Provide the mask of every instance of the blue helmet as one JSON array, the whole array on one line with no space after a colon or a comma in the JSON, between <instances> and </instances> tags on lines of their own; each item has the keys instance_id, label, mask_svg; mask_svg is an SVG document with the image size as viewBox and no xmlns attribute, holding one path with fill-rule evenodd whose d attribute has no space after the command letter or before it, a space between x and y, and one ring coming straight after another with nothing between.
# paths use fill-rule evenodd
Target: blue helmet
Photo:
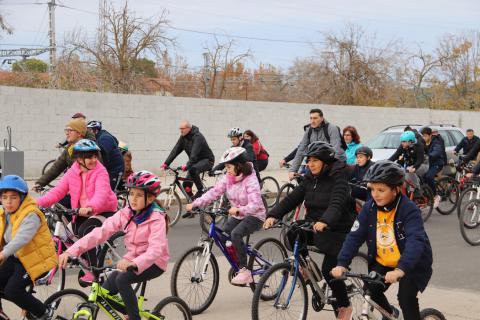
<instances>
[{"instance_id":1,"label":"blue helmet","mask_svg":"<svg viewBox=\"0 0 480 320\"><path fill-rule=\"evenodd\" d=\"M410 141L414 143L416 143L416 139L415 134L413 131L406 131L401 134L400 139L401 142Z\"/></svg>"},{"instance_id":2,"label":"blue helmet","mask_svg":"<svg viewBox=\"0 0 480 320\"><path fill-rule=\"evenodd\" d=\"M15 175L6 175L0 181L0 193L7 190L13 190L18 192L24 195L28 194L28 186L26 182L19 176Z\"/></svg>"},{"instance_id":3,"label":"blue helmet","mask_svg":"<svg viewBox=\"0 0 480 320\"><path fill-rule=\"evenodd\" d=\"M100 121L92 120L88 122L87 127L88 128L100 130L102 130L102 122Z\"/></svg>"},{"instance_id":4,"label":"blue helmet","mask_svg":"<svg viewBox=\"0 0 480 320\"><path fill-rule=\"evenodd\" d=\"M98 152L100 149L97 144L93 141L89 139L82 139L75 143L75 144L73 148L74 153L89 152Z\"/></svg>"}]
</instances>

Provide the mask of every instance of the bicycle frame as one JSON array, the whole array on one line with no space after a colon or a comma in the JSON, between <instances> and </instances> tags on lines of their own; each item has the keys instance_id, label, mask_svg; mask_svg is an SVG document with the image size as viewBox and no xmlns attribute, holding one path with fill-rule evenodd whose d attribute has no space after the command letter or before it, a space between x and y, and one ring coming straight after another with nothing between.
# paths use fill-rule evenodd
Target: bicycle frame
<instances>
[{"instance_id":1,"label":"bicycle frame","mask_svg":"<svg viewBox=\"0 0 480 320\"><path fill-rule=\"evenodd\" d=\"M100 308L111 319L116 320L120 320L124 319L118 314L125 314L127 313L124 302L116 295L114 296L110 295L108 290L103 288L98 282L92 283L91 291L88 298L88 302L80 304L77 308L77 310L74 314L73 319L79 319L79 317L84 316L90 319L96 319ZM142 318L160 320L164 320L164 317L158 317L143 309L143 307L145 300L144 296L146 288L146 282L143 282L141 288L141 292L138 298L138 305L139 313Z\"/></svg>"},{"instance_id":2,"label":"bicycle frame","mask_svg":"<svg viewBox=\"0 0 480 320\"><path fill-rule=\"evenodd\" d=\"M371 299L371 295L369 289L365 289L362 283L358 279L354 278L350 280L358 291L358 293L364 301L362 305L362 311L361 315L363 320L375 320L372 317L372 308L376 310L384 317L389 320L395 320L392 314L389 313L374 301Z\"/></svg>"}]
</instances>

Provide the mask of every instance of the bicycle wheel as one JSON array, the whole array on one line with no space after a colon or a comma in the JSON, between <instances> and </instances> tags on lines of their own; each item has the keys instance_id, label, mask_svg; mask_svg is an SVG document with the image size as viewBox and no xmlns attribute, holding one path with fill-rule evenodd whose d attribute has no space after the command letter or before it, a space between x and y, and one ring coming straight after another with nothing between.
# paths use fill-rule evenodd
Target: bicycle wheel
<instances>
[{"instance_id":1,"label":"bicycle wheel","mask_svg":"<svg viewBox=\"0 0 480 320\"><path fill-rule=\"evenodd\" d=\"M247 268L252 271L254 282L250 284L250 287L253 292L255 291L256 283L258 283L260 279L265 272L267 270L275 264L283 262L287 258L287 254L286 250L280 241L276 239L272 238L264 238L255 244L253 248L257 255L250 255L248 261ZM273 297L265 296L261 296L262 300L274 299Z\"/></svg>"},{"instance_id":2,"label":"bicycle wheel","mask_svg":"<svg viewBox=\"0 0 480 320\"><path fill-rule=\"evenodd\" d=\"M117 263L123 258L127 251L124 241L124 232L118 232L113 235L110 238L102 247L98 255L98 266L101 267L106 266L115 267Z\"/></svg>"},{"instance_id":3,"label":"bicycle wheel","mask_svg":"<svg viewBox=\"0 0 480 320\"><path fill-rule=\"evenodd\" d=\"M170 320L182 319L187 320L192 320L192 315L188 306L183 300L179 298L174 296L170 296L160 301L155 307L152 312L153 315Z\"/></svg>"},{"instance_id":4,"label":"bicycle wheel","mask_svg":"<svg viewBox=\"0 0 480 320\"><path fill-rule=\"evenodd\" d=\"M289 262L284 262L273 266L267 270L260 280L255 290L252 301L252 320L289 319L294 319L305 320L307 316L308 306L308 294L306 284L301 276L294 277L292 272L293 268ZM266 301L262 301L262 296L275 297L275 299ZM287 301L290 294L292 294L290 301Z\"/></svg>"},{"instance_id":5,"label":"bicycle wheel","mask_svg":"<svg viewBox=\"0 0 480 320\"><path fill-rule=\"evenodd\" d=\"M472 187L465 189L460 195L457 204L457 216L460 217L461 212L469 201L477 198L477 194L478 190L476 187Z\"/></svg>"},{"instance_id":6,"label":"bicycle wheel","mask_svg":"<svg viewBox=\"0 0 480 320\"><path fill-rule=\"evenodd\" d=\"M476 246L480 245L480 201L475 199L468 201L461 213L459 221L461 234L465 241L471 245Z\"/></svg>"},{"instance_id":7,"label":"bicycle wheel","mask_svg":"<svg viewBox=\"0 0 480 320\"><path fill-rule=\"evenodd\" d=\"M268 208L272 208L276 205L277 201L277 197L280 188L278 183L276 179L270 176L265 176L267 177L262 178L260 183L261 187L261 193L265 199L267 203Z\"/></svg>"},{"instance_id":8,"label":"bicycle wheel","mask_svg":"<svg viewBox=\"0 0 480 320\"><path fill-rule=\"evenodd\" d=\"M422 185L421 189L419 193L414 192L414 195L413 200L417 206L421 211L423 221L426 222L429 218L433 211L433 193L430 188L430 187L426 185Z\"/></svg>"},{"instance_id":9,"label":"bicycle wheel","mask_svg":"<svg viewBox=\"0 0 480 320\"><path fill-rule=\"evenodd\" d=\"M181 256L177 261L172 272L171 283L171 289L172 295L180 298L186 302L194 316L204 311L210 306L214 299L218 290L219 280L219 269L218 264L213 254L210 254L209 261L203 253L205 248L199 246L190 249Z\"/></svg>"},{"instance_id":10,"label":"bicycle wheel","mask_svg":"<svg viewBox=\"0 0 480 320\"><path fill-rule=\"evenodd\" d=\"M122 192L118 192L116 196L117 196L117 211L123 208L127 205L128 201L127 202L128 192L126 191L120 191Z\"/></svg>"},{"instance_id":11,"label":"bicycle wheel","mask_svg":"<svg viewBox=\"0 0 480 320\"><path fill-rule=\"evenodd\" d=\"M437 193L441 198L439 205L436 209L440 214L444 215L448 215L452 213L457 205L459 196L459 185L457 181L451 177L446 176L439 179L436 183L436 189Z\"/></svg>"},{"instance_id":12,"label":"bicycle wheel","mask_svg":"<svg viewBox=\"0 0 480 320\"><path fill-rule=\"evenodd\" d=\"M175 225L179 220L181 215L182 209L182 203L180 198L176 191L175 191L170 188L166 188L161 190L160 194L158 195L157 200L160 201L161 207L164 209L168 216L170 221L169 226L171 227Z\"/></svg>"},{"instance_id":13,"label":"bicycle wheel","mask_svg":"<svg viewBox=\"0 0 480 320\"><path fill-rule=\"evenodd\" d=\"M446 320L446 317L439 311L435 309L431 308L429 308L421 310L420 314L420 318L423 320Z\"/></svg>"},{"instance_id":14,"label":"bicycle wheel","mask_svg":"<svg viewBox=\"0 0 480 320\"><path fill-rule=\"evenodd\" d=\"M291 183L287 183L283 185L282 185L277 195L277 199L276 202L278 203L282 200L289 194L292 192L295 187L295 185Z\"/></svg>"},{"instance_id":15,"label":"bicycle wheel","mask_svg":"<svg viewBox=\"0 0 480 320\"><path fill-rule=\"evenodd\" d=\"M83 292L79 290L73 289L66 289L55 293L45 300L44 304L50 309L50 315L49 319L72 319L74 313L77 306L88 301L88 296Z\"/></svg>"},{"instance_id":16,"label":"bicycle wheel","mask_svg":"<svg viewBox=\"0 0 480 320\"><path fill-rule=\"evenodd\" d=\"M54 159L47 162L42 169L42 176L51 168L54 163L55 163L56 159ZM46 185L49 187L54 187L54 181L58 180L63 173L55 179Z\"/></svg>"}]
</instances>

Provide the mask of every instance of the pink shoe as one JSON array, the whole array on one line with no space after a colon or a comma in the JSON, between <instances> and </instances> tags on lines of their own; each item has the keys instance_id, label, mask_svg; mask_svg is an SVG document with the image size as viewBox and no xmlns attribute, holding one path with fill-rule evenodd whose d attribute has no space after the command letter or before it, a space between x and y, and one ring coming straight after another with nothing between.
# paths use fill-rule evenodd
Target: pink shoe
<instances>
[{"instance_id":1,"label":"pink shoe","mask_svg":"<svg viewBox=\"0 0 480 320\"><path fill-rule=\"evenodd\" d=\"M94 280L94 276L93 273L89 272L88 271L85 275L80 278L80 279L82 282L91 284Z\"/></svg>"},{"instance_id":2,"label":"pink shoe","mask_svg":"<svg viewBox=\"0 0 480 320\"><path fill-rule=\"evenodd\" d=\"M338 312L337 319L340 320L350 320L353 312L353 310L352 306L347 306L349 307L342 307L338 308Z\"/></svg>"},{"instance_id":3,"label":"pink shoe","mask_svg":"<svg viewBox=\"0 0 480 320\"><path fill-rule=\"evenodd\" d=\"M253 278L251 274L251 271L245 268L242 268L235 277L231 280L231 284L236 285L247 285L253 282Z\"/></svg>"}]
</instances>

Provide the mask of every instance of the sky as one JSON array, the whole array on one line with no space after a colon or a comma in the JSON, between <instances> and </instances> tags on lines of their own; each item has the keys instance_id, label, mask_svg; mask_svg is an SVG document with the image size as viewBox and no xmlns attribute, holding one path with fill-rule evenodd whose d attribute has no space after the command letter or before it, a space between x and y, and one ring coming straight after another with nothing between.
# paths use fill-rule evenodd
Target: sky
<instances>
[{"instance_id":1,"label":"sky","mask_svg":"<svg viewBox=\"0 0 480 320\"><path fill-rule=\"evenodd\" d=\"M456 33L473 29L480 30L480 0L403 0L399 1L377 0L289 0L204 0L200 1L186 0L130 0L129 5L140 17L156 17L165 9L168 13L168 19L172 28L168 28L168 35L176 39L177 46L175 51L186 58L190 67L201 67L203 60L202 54L206 45L213 43L213 35L204 33L218 33L218 39L225 40L227 35L235 40L237 54L250 50L255 58L247 62L249 67L255 67L262 63L269 63L285 70L298 57L307 57L315 55L315 49L322 50L323 32L340 32L348 22L362 26L368 33L376 35L377 45L381 47L393 39L401 40L406 47L413 49L417 43L427 50L433 50L439 38L446 33ZM46 0L0 0L0 11L14 31L13 35L4 35L0 42L0 49L48 46L48 14ZM64 34L76 28L82 28L93 36L98 26L98 0L56 0L62 4L72 8L56 7L56 42L61 45ZM111 0L114 5L121 6L124 0ZM47 61L48 53L38 57Z\"/></svg>"}]
</instances>

